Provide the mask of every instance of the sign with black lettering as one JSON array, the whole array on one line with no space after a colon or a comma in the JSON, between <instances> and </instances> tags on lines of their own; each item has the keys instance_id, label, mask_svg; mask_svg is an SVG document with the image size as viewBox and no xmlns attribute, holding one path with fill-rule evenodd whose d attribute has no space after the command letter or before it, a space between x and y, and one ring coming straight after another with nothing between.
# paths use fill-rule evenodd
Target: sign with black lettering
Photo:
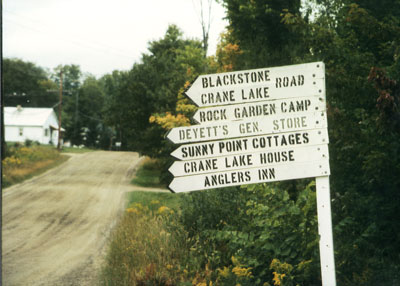
<instances>
[{"instance_id":1,"label":"sign with black lettering","mask_svg":"<svg viewBox=\"0 0 400 286\"><path fill-rule=\"evenodd\" d=\"M297 147L319 145L329 143L328 133L326 128L324 129L317 129L304 131L273 134L258 136L253 136L242 138L228 139L216 141L197 143L181 145L171 153L172 156L180 160L187 160L198 159L222 156L248 153L281 149L292 147Z\"/></svg>"},{"instance_id":2,"label":"sign with black lettering","mask_svg":"<svg viewBox=\"0 0 400 286\"><path fill-rule=\"evenodd\" d=\"M176 177L218 172L251 168L256 167L266 167L272 165L277 165L328 160L329 156L327 145L318 145L314 146L305 146L271 150L253 153L245 153L219 157L215 157L196 160L178 161L174 162L169 169L170 173Z\"/></svg>"},{"instance_id":3,"label":"sign with black lettering","mask_svg":"<svg viewBox=\"0 0 400 286\"><path fill-rule=\"evenodd\" d=\"M330 205L329 174L330 176L325 94L325 68L322 62L198 76L185 93L200 108L193 117L200 125L172 128L166 137L174 143L201 142L183 145L170 154L183 161L174 162L169 171L175 176L168 188L174 192L184 192L277 181L316 177L316 189L322 285L336 285Z\"/></svg>"},{"instance_id":4,"label":"sign with black lettering","mask_svg":"<svg viewBox=\"0 0 400 286\"><path fill-rule=\"evenodd\" d=\"M177 144L202 141L218 140L218 139L242 137L255 135L281 133L291 131L296 131L314 129L327 127L326 116L326 112L303 113L305 112L294 115L281 115L272 117L267 120L263 119L253 119L238 121L230 121L212 124L196 125L174 128L170 130L166 137L172 142Z\"/></svg>"},{"instance_id":5,"label":"sign with black lettering","mask_svg":"<svg viewBox=\"0 0 400 286\"><path fill-rule=\"evenodd\" d=\"M212 173L189 176L175 177L169 186L170 190L176 193L216 188L242 185L249 184L270 182L313 177L324 176L328 176L330 173L329 164L328 160L298 163L294 163L286 165L276 165L238 170Z\"/></svg>"},{"instance_id":6,"label":"sign with black lettering","mask_svg":"<svg viewBox=\"0 0 400 286\"><path fill-rule=\"evenodd\" d=\"M228 105L215 107L201 108L197 110L193 117L194 120L201 124L220 121L228 121L239 120L262 117L266 119L271 116L285 114L293 114L307 112L325 111L326 104L324 98L317 96L313 96L309 97L304 97L293 99L270 100L266 101L260 101L255 103L251 103Z\"/></svg>"},{"instance_id":7,"label":"sign with black lettering","mask_svg":"<svg viewBox=\"0 0 400 286\"><path fill-rule=\"evenodd\" d=\"M199 107L224 105L287 98L291 98L322 94L325 87L324 74L324 67L323 63L312 63L308 64L304 64L271 68L258 69L224 73L205 75L199 76L186 91L185 94Z\"/></svg>"}]
</instances>

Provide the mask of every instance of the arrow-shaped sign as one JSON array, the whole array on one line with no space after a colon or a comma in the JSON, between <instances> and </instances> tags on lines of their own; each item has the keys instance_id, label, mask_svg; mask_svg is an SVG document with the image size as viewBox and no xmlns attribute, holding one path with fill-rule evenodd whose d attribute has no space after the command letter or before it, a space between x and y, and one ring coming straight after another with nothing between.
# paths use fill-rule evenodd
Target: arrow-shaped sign
<instances>
[{"instance_id":1,"label":"arrow-shaped sign","mask_svg":"<svg viewBox=\"0 0 400 286\"><path fill-rule=\"evenodd\" d=\"M198 76L185 93L197 106L212 106L260 101L263 100L318 95L323 94L325 89L324 72L324 64L320 62L307 64L251 70Z\"/></svg>"},{"instance_id":2,"label":"arrow-shaped sign","mask_svg":"<svg viewBox=\"0 0 400 286\"><path fill-rule=\"evenodd\" d=\"M203 108L198 109L193 116L194 120L201 124L219 121L228 121L239 120L262 117L269 117L274 115L289 114L294 114L300 112L308 112L325 111L326 102L322 96L310 96L308 97L302 97L294 99L287 99L275 100L261 101L253 103L249 103Z\"/></svg>"},{"instance_id":3,"label":"arrow-shaped sign","mask_svg":"<svg viewBox=\"0 0 400 286\"><path fill-rule=\"evenodd\" d=\"M328 147L327 145L307 146L300 146L289 148L251 153L245 153L233 155L195 160L181 161L175 161L169 169L170 173L176 177L183 176L211 173L249 168L258 167L266 167L272 165L277 165L316 161L324 160L329 158Z\"/></svg>"},{"instance_id":4,"label":"arrow-shaped sign","mask_svg":"<svg viewBox=\"0 0 400 286\"><path fill-rule=\"evenodd\" d=\"M330 174L329 163L328 159L319 161L299 163L295 163L287 165L274 165L266 167L262 167L224 172L213 173L179 177L174 178L169 186L170 190L174 192L185 192L208 189L242 185L249 184L269 182L312 177L327 176Z\"/></svg>"},{"instance_id":5,"label":"arrow-shaped sign","mask_svg":"<svg viewBox=\"0 0 400 286\"><path fill-rule=\"evenodd\" d=\"M267 151L292 147L317 145L329 143L328 133L326 128L322 129L318 129L296 132L292 132L268 135L244 137L245 138L230 139L208 142L189 144L182 145L172 152L171 155L180 160L187 160L198 159L222 156L263 151Z\"/></svg>"},{"instance_id":6,"label":"arrow-shaped sign","mask_svg":"<svg viewBox=\"0 0 400 286\"><path fill-rule=\"evenodd\" d=\"M194 125L190 126L173 128L167 135L167 138L174 143L178 144L201 141L206 141L229 138L243 137L253 135L271 134L285 132L301 130L306 130L326 127L327 125L325 112L319 112L315 113L301 113L294 115L283 115L272 117L267 120L263 119L256 119L237 121L216 123L214 124Z\"/></svg>"}]
</instances>

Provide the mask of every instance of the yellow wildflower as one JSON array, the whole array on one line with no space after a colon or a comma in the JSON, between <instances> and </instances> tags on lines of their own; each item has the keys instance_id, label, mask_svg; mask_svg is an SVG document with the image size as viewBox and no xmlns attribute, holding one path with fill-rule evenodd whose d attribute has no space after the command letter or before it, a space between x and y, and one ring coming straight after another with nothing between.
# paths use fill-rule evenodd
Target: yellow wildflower
<instances>
[{"instance_id":1,"label":"yellow wildflower","mask_svg":"<svg viewBox=\"0 0 400 286\"><path fill-rule=\"evenodd\" d=\"M236 266L240 266L240 264L238 260L238 259L233 256L231 258L232 263Z\"/></svg>"},{"instance_id":2,"label":"yellow wildflower","mask_svg":"<svg viewBox=\"0 0 400 286\"><path fill-rule=\"evenodd\" d=\"M134 207L130 208L129 207L126 211L129 213L134 213L138 215L140 214L140 210Z\"/></svg>"},{"instance_id":3,"label":"yellow wildflower","mask_svg":"<svg viewBox=\"0 0 400 286\"><path fill-rule=\"evenodd\" d=\"M156 123L162 127L163 128L168 130L174 128L174 127L185 126L189 126L190 124L190 119L185 116L185 115L181 114L173 115L169 112L166 112L165 115L161 116L157 115L152 115L149 119L150 123Z\"/></svg>"},{"instance_id":4,"label":"yellow wildflower","mask_svg":"<svg viewBox=\"0 0 400 286\"><path fill-rule=\"evenodd\" d=\"M149 122L150 123L154 123L156 120L156 118L153 114L151 117L150 115Z\"/></svg>"},{"instance_id":5,"label":"yellow wildflower","mask_svg":"<svg viewBox=\"0 0 400 286\"><path fill-rule=\"evenodd\" d=\"M22 162L21 159L18 158L14 156L11 156L6 158L2 161L3 167L14 167L20 165L21 165Z\"/></svg>"},{"instance_id":6,"label":"yellow wildflower","mask_svg":"<svg viewBox=\"0 0 400 286\"><path fill-rule=\"evenodd\" d=\"M283 278L287 275L283 274L280 274L276 272L273 272L274 277L273 278L274 284L275 286L279 286L283 284L282 283Z\"/></svg>"},{"instance_id":7,"label":"yellow wildflower","mask_svg":"<svg viewBox=\"0 0 400 286\"><path fill-rule=\"evenodd\" d=\"M222 270L218 268L219 269L217 269L219 273L222 277L227 278L229 275L230 271L228 267L224 266L224 268Z\"/></svg>"},{"instance_id":8,"label":"yellow wildflower","mask_svg":"<svg viewBox=\"0 0 400 286\"><path fill-rule=\"evenodd\" d=\"M251 269L252 269L251 267L247 268L242 267L238 266L237 266L233 268L232 271L237 277L250 277L252 276Z\"/></svg>"},{"instance_id":9,"label":"yellow wildflower","mask_svg":"<svg viewBox=\"0 0 400 286\"><path fill-rule=\"evenodd\" d=\"M188 81L186 81L184 85L184 88L186 89L192 84Z\"/></svg>"},{"instance_id":10,"label":"yellow wildflower","mask_svg":"<svg viewBox=\"0 0 400 286\"><path fill-rule=\"evenodd\" d=\"M159 214L163 214L170 213L170 209L166 206L162 206L158 209L157 213Z\"/></svg>"}]
</instances>

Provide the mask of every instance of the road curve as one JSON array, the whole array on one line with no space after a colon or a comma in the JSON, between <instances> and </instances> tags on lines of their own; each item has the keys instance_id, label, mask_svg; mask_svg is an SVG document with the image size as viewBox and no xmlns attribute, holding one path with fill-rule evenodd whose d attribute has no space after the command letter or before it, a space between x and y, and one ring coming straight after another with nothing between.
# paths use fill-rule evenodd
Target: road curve
<instances>
[{"instance_id":1,"label":"road curve","mask_svg":"<svg viewBox=\"0 0 400 286\"><path fill-rule=\"evenodd\" d=\"M140 158L137 153L129 152L113 152L100 151L74 155L62 165L28 181L3 190L3 227L2 231L3 239L3 285L97 285L97 274L103 258L108 235L117 218L124 206L124 193L133 189L129 182Z\"/></svg>"}]
</instances>

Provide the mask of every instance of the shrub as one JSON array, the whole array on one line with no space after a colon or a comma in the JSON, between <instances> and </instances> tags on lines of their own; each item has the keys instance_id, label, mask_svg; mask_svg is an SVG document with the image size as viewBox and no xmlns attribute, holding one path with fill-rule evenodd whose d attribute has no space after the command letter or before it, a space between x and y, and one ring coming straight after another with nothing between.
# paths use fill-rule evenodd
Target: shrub
<instances>
[{"instance_id":1,"label":"shrub","mask_svg":"<svg viewBox=\"0 0 400 286\"><path fill-rule=\"evenodd\" d=\"M225 273L225 278L220 275L216 278L223 285L234 285L232 281L245 285L243 280L253 285L262 285L269 282L277 284L278 279L287 283L306 285L320 285L317 219L314 181L296 194L291 194L280 185L268 184L251 185L240 188L205 191L189 194L183 198L182 209L182 223L188 231L194 247L203 264L210 263L211 269L219 269L218 274ZM245 277L238 277L234 271L235 265L232 261L232 256L240 261L240 269L248 269L251 274ZM276 269L278 263L271 265L272 261L283 261L281 265L291 265L291 272L281 273Z\"/></svg>"}]
</instances>

